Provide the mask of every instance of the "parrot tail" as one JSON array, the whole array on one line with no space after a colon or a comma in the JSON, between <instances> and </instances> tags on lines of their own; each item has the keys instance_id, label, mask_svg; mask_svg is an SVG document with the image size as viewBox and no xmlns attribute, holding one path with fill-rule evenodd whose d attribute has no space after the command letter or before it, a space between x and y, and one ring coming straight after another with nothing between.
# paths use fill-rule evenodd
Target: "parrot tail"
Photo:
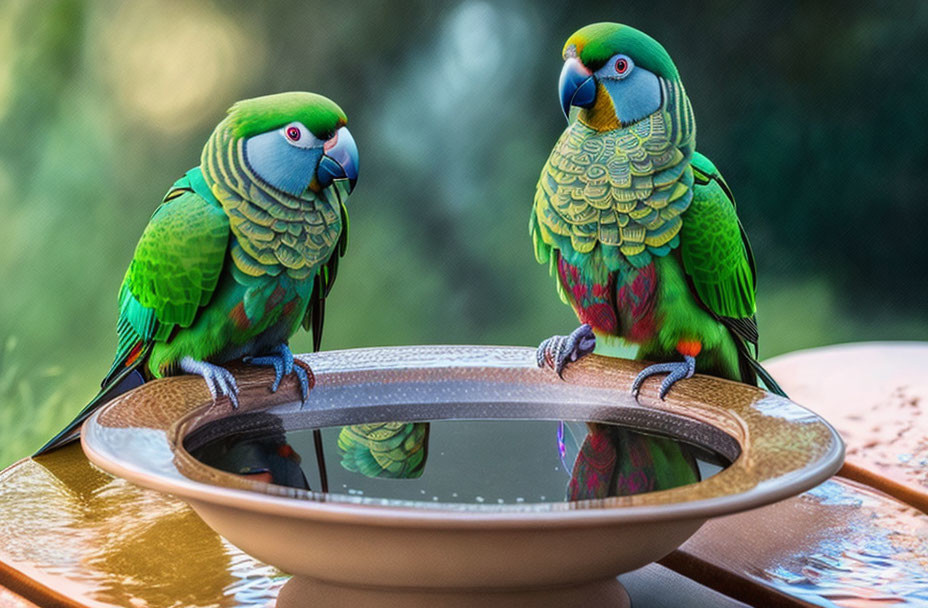
<instances>
[{"instance_id":1,"label":"parrot tail","mask_svg":"<svg viewBox=\"0 0 928 608\"><path fill-rule=\"evenodd\" d=\"M109 373L100 391L79 413L66 427L57 434L32 456L36 457L64 446L79 438L81 424L102 405L120 395L145 383L145 379L139 368L141 362L147 359L146 352L142 352L133 362L118 373Z\"/></svg>"},{"instance_id":2,"label":"parrot tail","mask_svg":"<svg viewBox=\"0 0 928 608\"><path fill-rule=\"evenodd\" d=\"M760 379L769 391L785 398L789 398L785 392L762 365L755 359L751 356L749 363L759 379Z\"/></svg>"},{"instance_id":3,"label":"parrot tail","mask_svg":"<svg viewBox=\"0 0 928 608\"><path fill-rule=\"evenodd\" d=\"M735 342L738 353L739 370L742 377L740 381L753 385L757 383L757 379L761 380L768 391L788 399L788 396L765 368L758 362L756 358L751 352L747 344L744 340L735 338Z\"/></svg>"}]
</instances>

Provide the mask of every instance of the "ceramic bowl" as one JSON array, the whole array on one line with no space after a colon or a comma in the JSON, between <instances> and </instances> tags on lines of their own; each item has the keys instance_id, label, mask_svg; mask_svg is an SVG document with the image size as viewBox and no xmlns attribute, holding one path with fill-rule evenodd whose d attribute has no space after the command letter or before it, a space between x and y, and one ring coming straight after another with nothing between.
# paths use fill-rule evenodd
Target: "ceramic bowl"
<instances>
[{"instance_id":1,"label":"ceramic bowl","mask_svg":"<svg viewBox=\"0 0 928 608\"><path fill-rule=\"evenodd\" d=\"M269 393L270 369L234 368L241 390L238 411L223 399L213 405L202 379L188 375L150 382L102 407L85 425L81 442L90 460L103 469L147 488L177 496L190 504L208 525L245 552L294 576L281 593L280 605L480 606L623 606L628 601L614 577L664 557L691 536L708 519L765 505L810 489L838 471L843 459L843 444L834 429L814 413L786 399L749 386L699 375L678 383L663 402L655 395L660 378L647 381L637 403L627 391L641 363L592 355L569 367L562 381L552 371L537 369L533 349L510 347L428 346L331 351L300 356L315 371L316 385L306 406L299 405L297 383L288 377L277 393ZM375 421L462 418L567 419L609 421L655 431L710 448L733 462L729 467L702 482L662 491L605 499L531 504L443 504L318 493L273 485L213 469L194 459L184 448L183 439L202 426L228 416L263 410L279 416L287 430Z\"/></svg>"}]
</instances>

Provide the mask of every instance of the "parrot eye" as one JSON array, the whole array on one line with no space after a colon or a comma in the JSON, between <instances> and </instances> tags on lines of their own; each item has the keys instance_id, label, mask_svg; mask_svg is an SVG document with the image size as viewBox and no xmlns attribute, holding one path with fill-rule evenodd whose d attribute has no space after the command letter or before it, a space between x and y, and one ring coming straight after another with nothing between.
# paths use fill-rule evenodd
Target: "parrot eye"
<instances>
[{"instance_id":1,"label":"parrot eye","mask_svg":"<svg viewBox=\"0 0 928 608\"><path fill-rule=\"evenodd\" d=\"M634 65L631 59L624 55L619 55L616 59L614 65L615 74L620 78L626 77L631 71Z\"/></svg>"},{"instance_id":2,"label":"parrot eye","mask_svg":"<svg viewBox=\"0 0 928 608\"><path fill-rule=\"evenodd\" d=\"M321 142L300 122L292 122L284 127L279 131L288 143L295 147L308 149L320 146Z\"/></svg>"}]
</instances>

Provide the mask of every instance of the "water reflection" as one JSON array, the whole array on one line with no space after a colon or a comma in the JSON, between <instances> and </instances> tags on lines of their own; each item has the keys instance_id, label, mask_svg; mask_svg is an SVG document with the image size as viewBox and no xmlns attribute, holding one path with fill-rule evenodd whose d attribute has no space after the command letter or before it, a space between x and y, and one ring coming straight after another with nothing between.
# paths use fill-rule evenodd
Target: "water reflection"
<instances>
[{"instance_id":1,"label":"water reflection","mask_svg":"<svg viewBox=\"0 0 928 608\"><path fill-rule=\"evenodd\" d=\"M383 422L363 424L341 427L337 442L338 450L342 457L340 464L346 471L357 472L369 478L412 479L422 476L427 459L430 423Z\"/></svg>"},{"instance_id":2,"label":"water reflection","mask_svg":"<svg viewBox=\"0 0 928 608\"><path fill-rule=\"evenodd\" d=\"M568 501L631 495L681 486L700 481L700 473L696 458L696 447L667 438L643 434L624 427L594 423L587 423L589 430L575 459L567 492Z\"/></svg>"},{"instance_id":3,"label":"water reflection","mask_svg":"<svg viewBox=\"0 0 928 608\"><path fill-rule=\"evenodd\" d=\"M270 483L309 490L310 486L301 466L303 458L288 442L281 419L271 414L258 413L221 420L200 429L185 440L185 446L200 460L218 469Z\"/></svg>"},{"instance_id":4,"label":"water reflection","mask_svg":"<svg viewBox=\"0 0 928 608\"><path fill-rule=\"evenodd\" d=\"M272 483L306 489L321 489L321 476L326 475L330 494L410 501L505 504L571 501L646 493L698 482L728 465L721 456L686 443L612 423L538 420L441 420L426 422L383 422L317 429L285 431L281 421L268 414L251 414L226 419L201 428L184 442L188 450L204 463L237 474L256 476ZM314 430L321 439L321 453L315 449ZM338 464L325 470L325 462Z\"/></svg>"}]
</instances>

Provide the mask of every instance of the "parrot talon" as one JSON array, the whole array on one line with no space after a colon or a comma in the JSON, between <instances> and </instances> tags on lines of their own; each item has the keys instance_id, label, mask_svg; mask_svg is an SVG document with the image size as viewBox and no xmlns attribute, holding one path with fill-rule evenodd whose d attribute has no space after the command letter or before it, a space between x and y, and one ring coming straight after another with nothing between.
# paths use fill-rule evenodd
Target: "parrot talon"
<instances>
[{"instance_id":1,"label":"parrot talon","mask_svg":"<svg viewBox=\"0 0 928 608\"><path fill-rule=\"evenodd\" d=\"M644 381L650 376L662 373L667 373L668 375L661 383L659 391L660 400L664 400L671 387L679 380L692 377L695 372L695 357L688 355L684 355L684 361L680 362L661 363L648 366L639 373L634 380L631 387L631 393L637 398L641 387Z\"/></svg>"},{"instance_id":2,"label":"parrot talon","mask_svg":"<svg viewBox=\"0 0 928 608\"><path fill-rule=\"evenodd\" d=\"M300 383L301 393L301 408L306 402L308 398L310 390L315 386L315 377L309 365L299 360L294 360L294 366L293 371L297 376Z\"/></svg>"},{"instance_id":3,"label":"parrot talon","mask_svg":"<svg viewBox=\"0 0 928 608\"><path fill-rule=\"evenodd\" d=\"M277 391L284 374L284 365L279 357L268 355L270 356L253 357L243 358L243 361L248 364L259 366L273 367L275 371L275 379L271 385L270 390L272 393Z\"/></svg>"},{"instance_id":4,"label":"parrot talon","mask_svg":"<svg viewBox=\"0 0 928 608\"><path fill-rule=\"evenodd\" d=\"M595 335L590 325L583 324L567 336L559 335L553 336L541 342L536 351L536 360L538 367L542 368L548 366L555 370L558 376L563 379L563 373L568 364L576 361L593 352L596 342Z\"/></svg>"},{"instance_id":5,"label":"parrot talon","mask_svg":"<svg viewBox=\"0 0 928 608\"><path fill-rule=\"evenodd\" d=\"M287 344L281 344L268 354L257 357L243 357L244 362L252 365L269 367L273 367L275 371L275 380L269 388L272 393L277 391L284 376L292 374L296 375L300 385L301 393L301 403L305 403L308 398L309 392L315 380L309 381L312 373L307 365L295 359Z\"/></svg>"},{"instance_id":6,"label":"parrot talon","mask_svg":"<svg viewBox=\"0 0 928 608\"><path fill-rule=\"evenodd\" d=\"M221 395L227 396L235 409L239 408L238 397L238 387L234 375L223 367L202 361L186 356L180 360L180 367L185 373L201 376L204 380L215 404Z\"/></svg>"}]
</instances>

